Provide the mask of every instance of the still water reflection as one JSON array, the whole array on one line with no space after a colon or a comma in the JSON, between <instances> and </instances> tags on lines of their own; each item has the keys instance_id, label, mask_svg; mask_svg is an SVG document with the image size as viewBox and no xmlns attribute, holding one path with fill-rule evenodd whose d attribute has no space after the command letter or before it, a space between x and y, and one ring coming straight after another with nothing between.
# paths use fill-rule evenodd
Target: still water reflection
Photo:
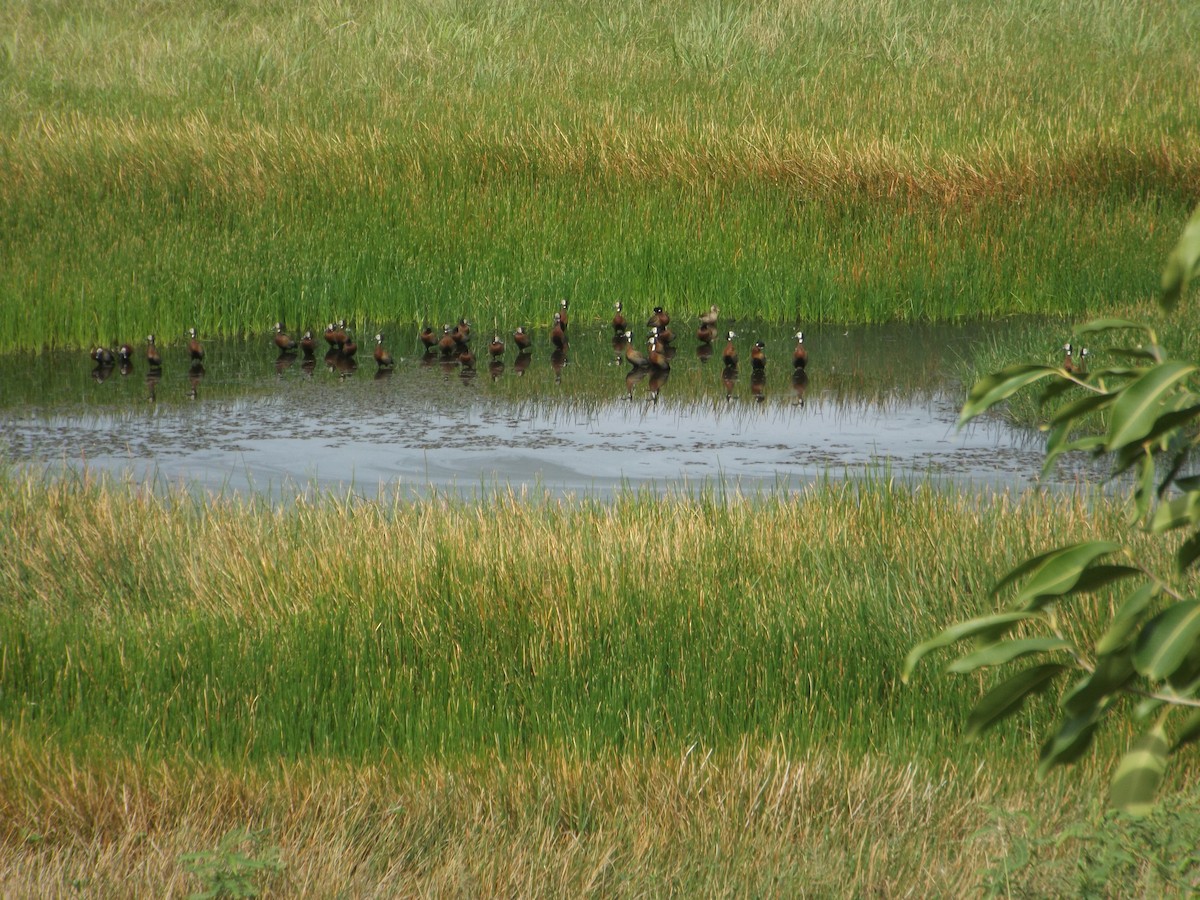
<instances>
[{"instance_id":1,"label":"still water reflection","mask_svg":"<svg viewBox=\"0 0 1200 900\"><path fill-rule=\"evenodd\" d=\"M275 492L331 488L373 494L382 486L420 493L432 488L473 492L511 485L602 495L622 486L800 488L814 479L883 469L897 476L1019 488L1036 483L1042 457L1040 439L990 420L958 432L953 426L962 400L958 361L981 330L943 327L825 328L805 332L811 360L803 377L793 375L790 330L742 323L737 328L743 362L737 374L723 369L719 343L711 356L688 335L678 339L669 374L630 371L611 335L600 327L579 330L565 353L555 353L546 332L535 332L532 352L519 358L511 348L495 365L486 358L487 335L475 335L475 367L427 354L407 331L386 342L396 368L378 372L366 344L355 367L342 360L277 358L269 338L243 343L208 343L204 368L191 368L182 346L165 348L162 373L147 372L138 358L129 374L96 371L83 354L0 361L0 415L5 416L3 455L15 463L93 470L210 488ZM769 360L763 377L755 377L748 363L750 345L762 338ZM1057 471L1051 484L1096 478L1095 473L1078 469Z\"/></svg>"}]
</instances>

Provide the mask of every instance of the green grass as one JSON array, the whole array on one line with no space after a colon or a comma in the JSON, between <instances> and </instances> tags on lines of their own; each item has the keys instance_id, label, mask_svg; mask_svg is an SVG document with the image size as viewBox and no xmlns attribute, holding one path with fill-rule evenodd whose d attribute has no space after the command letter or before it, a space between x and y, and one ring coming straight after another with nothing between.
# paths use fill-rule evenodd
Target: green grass
<instances>
[{"instance_id":1,"label":"green grass","mask_svg":"<svg viewBox=\"0 0 1200 900\"><path fill-rule=\"evenodd\" d=\"M943 677L928 663L907 688L897 678L905 650L945 622L988 608L987 586L1062 521L1083 521L1097 538L1125 531L1120 509L1108 501L1064 495L971 496L871 482L824 485L794 497L624 495L608 503L500 495L493 501L316 498L280 510L258 499L196 498L86 480L44 482L10 474L0 481L0 592L8 599L0 613L0 882L21 893L58 892L79 881L101 892L132 883L153 894L180 891L183 855L209 849L232 828L259 829L287 866L266 888L278 894L436 890L528 893L765 890L836 892L912 882L933 893L976 891L1021 844L1047 863L1015 874L1035 893L1069 885L1074 849L1050 839L1069 823L1096 823L1106 772L1131 732L1122 724L1099 735L1093 759L1037 785L1033 763L1045 713L1023 712L974 745L961 743L962 721L983 682ZM1192 797L1194 781L1181 766L1172 789ZM1105 614L1103 597L1080 621L1095 628ZM1013 816L1022 809L1049 809L1036 820Z\"/></svg>"},{"instance_id":2,"label":"green grass","mask_svg":"<svg viewBox=\"0 0 1200 900\"><path fill-rule=\"evenodd\" d=\"M558 297L569 297L579 318L603 316L615 298L638 310L660 303L692 313L717 301L728 314L786 322L950 321L1021 312L1076 318L1151 295L1161 259L1194 200L1200 173L1196 126L1176 97L1190 77L1196 10L1114 2L1077 5L833 4L761 9L692 1L615 12L603 4L381 4L351 13L338 7L109 5L97 2L63 7L15 3L0 13L0 245L8 276L0 287L0 348L78 346L155 330L171 338L193 323L207 334L264 333L281 316L291 324L335 318L442 321L461 314L545 322Z\"/></svg>"}]
</instances>

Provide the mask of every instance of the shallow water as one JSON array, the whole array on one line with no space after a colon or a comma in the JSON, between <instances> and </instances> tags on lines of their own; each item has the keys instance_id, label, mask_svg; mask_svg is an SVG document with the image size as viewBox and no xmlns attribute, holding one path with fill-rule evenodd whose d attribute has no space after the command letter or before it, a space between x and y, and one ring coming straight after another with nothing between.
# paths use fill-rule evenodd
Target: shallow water
<instances>
[{"instance_id":1,"label":"shallow water","mask_svg":"<svg viewBox=\"0 0 1200 900\"><path fill-rule=\"evenodd\" d=\"M507 487L605 495L622 487L797 490L815 479L875 471L896 477L1013 488L1096 479L1096 472L1062 468L1047 482L1039 482L1042 439L990 420L959 431L954 426L964 391L952 376L969 343L984 336L981 329L912 327L815 329L805 335L812 359L803 380L794 379L790 358L794 341L785 329L742 324L738 328L743 363L735 379L726 378L718 354L704 360L690 331L678 338L669 377L629 376L604 328L580 329L566 355L553 355L546 333L535 333L534 351L519 360L510 349L499 366L480 360L473 369L422 354L414 338L387 342L398 364L378 377L368 346L354 371L331 360L277 360L268 340L209 344L203 372L191 371L180 348L168 348L161 376L148 375L138 359L131 373L97 372L83 355L0 361L6 459L58 471L82 469L211 489L285 494L310 490L349 490L369 495L385 487L420 494L432 489L474 493ZM748 364L750 346L761 336L770 355L764 378L754 378ZM475 352L484 356L488 335L475 335Z\"/></svg>"}]
</instances>

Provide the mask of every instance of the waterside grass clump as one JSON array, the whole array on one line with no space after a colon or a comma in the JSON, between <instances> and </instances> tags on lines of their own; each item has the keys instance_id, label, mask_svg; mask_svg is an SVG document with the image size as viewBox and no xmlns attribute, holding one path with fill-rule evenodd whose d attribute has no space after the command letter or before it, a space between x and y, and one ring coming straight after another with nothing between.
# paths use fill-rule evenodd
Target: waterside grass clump
<instances>
[{"instance_id":1,"label":"waterside grass clump","mask_svg":"<svg viewBox=\"0 0 1200 900\"><path fill-rule=\"evenodd\" d=\"M1192 41L1199 13L1188 5L1078 4L832 3L752 8L692 1L616 13L604 4L385 3L351 13L337 5L157 8L12 3L0 12L0 247L7 273L0 287L0 349L80 346L154 332L175 341L192 324L208 335L263 333L279 318L293 326L336 318L441 322L462 315L546 323L557 300L569 298L580 322L605 316L613 300L696 311L718 302L727 315L790 322L940 321L1019 313L1078 317L1150 295L1161 258L1200 190L1200 142L1179 87L1192 81Z\"/></svg>"}]
</instances>

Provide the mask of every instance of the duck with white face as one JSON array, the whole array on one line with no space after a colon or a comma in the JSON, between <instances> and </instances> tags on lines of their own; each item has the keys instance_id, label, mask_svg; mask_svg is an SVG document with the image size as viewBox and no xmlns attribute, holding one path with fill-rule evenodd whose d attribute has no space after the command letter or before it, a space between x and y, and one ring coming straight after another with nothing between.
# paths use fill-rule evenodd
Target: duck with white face
<instances>
[{"instance_id":1,"label":"duck with white face","mask_svg":"<svg viewBox=\"0 0 1200 900\"><path fill-rule=\"evenodd\" d=\"M808 361L808 355L807 350L804 345L804 336L802 331L798 331L795 335L797 342L793 355L793 368L802 369L806 368Z\"/></svg>"}]
</instances>

